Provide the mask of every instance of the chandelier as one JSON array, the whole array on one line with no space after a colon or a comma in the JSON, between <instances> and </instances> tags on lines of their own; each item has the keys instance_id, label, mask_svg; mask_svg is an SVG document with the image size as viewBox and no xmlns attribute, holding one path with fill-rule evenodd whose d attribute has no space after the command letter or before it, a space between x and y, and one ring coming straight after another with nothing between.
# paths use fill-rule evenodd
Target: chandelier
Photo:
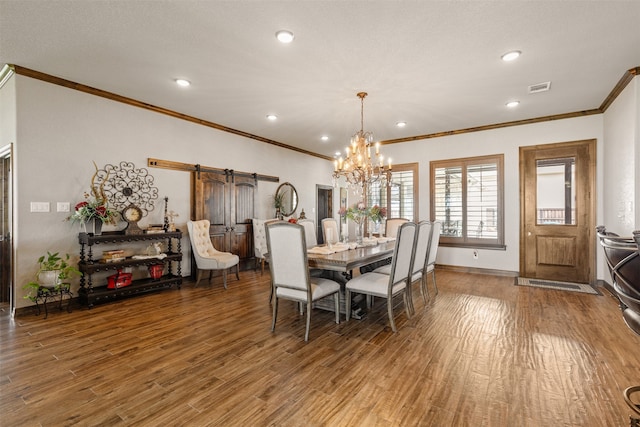
<instances>
[{"instance_id":1,"label":"chandelier","mask_svg":"<svg viewBox=\"0 0 640 427\"><path fill-rule=\"evenodd\" d=\"M344 178L350 187L358 189L364 194L369 185L378 181L390 181L387 179L392 167L390 158L386 169L383 161L384 157L380 153L380 142L373 143L373 133L363 131L364 113L364 99L368 94L365 92L360 92L356 94L361 100L361 129L355 134L351 138L350 146L345 149L346 158L341 157L334 161L334 165L333 180L335 185L340 178Z\"/></svg>"}]
</instances>

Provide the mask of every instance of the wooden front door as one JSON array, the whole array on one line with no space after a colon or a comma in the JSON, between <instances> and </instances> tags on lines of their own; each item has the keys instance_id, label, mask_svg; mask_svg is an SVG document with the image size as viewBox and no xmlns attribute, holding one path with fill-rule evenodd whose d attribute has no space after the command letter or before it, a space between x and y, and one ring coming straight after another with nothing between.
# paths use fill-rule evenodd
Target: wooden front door
<instances>
[{"instance_id":1,"label":"wooden front door","mask_svg":"<svg viewBox=\"0 0 640 427\"><path fill-rule=\"evenodd\" d=\"M520 273L522 277L583 283L595 283L595 184L596 140L586 140L573 142L525 147L520 148L521 225L520 242Z\"/></svg>"},{"instance_id":2,"label":"wooden front door","mask_svg":"<svg viewBox=\"0 0 640 427\"><path fill-rule=\"evenodd\" d=\"M231 170L225 173L194 173L193 178L194 187L193 212L192 217L196 220L207 219L211 222L210 231L211 240L215 248L221 251L234 253L240 257L240 269L247 269L254 254L253 247L252 220L255 210L255 199L257 191L257 184L255 178L234 175Z\"/></svg>"}]
</instances>

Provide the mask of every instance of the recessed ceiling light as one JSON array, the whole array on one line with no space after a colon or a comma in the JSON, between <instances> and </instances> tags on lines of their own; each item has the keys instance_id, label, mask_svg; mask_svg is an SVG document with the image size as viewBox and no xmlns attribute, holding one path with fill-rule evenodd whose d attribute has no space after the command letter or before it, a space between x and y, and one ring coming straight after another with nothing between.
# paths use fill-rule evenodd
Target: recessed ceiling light
<instances>
[{"instance_id":1,"label":"recessed ceiling light","mask_svg":"<svg viewBox=\"0 0 640 427\"><path fill-rule=\"evenodd\" d=\"M290 43L293 41L294 37L293 33L291 31L285 30L281 30L277 32L276 33L276 38L282 43Z\"/></svg>"},{"instance_id":2,"label":"recessed ceiling light","mask_svg":"<svg viewBox=\"0 0 640 427\"><path fill-rule=\"evenodd\" d=\"M272 114L270 114L266 116L269 120L273 121L277 120L277 116Z\"/></svg>"},{"instance_id":3,"label":"recessed ceiling light","mask_svg":"<svg viewBox=\"0 0 640 427\"><path fill-rule=\"evenodd\" d=\"M521 102L513 100L515 101L510 101L505 104L507 107L512 108L513 108L519 105L519 103Z\"/></svg>"},{"instance_id":4,"label":"recessed ceiling light","mask_svg":"<svg viewBox=\"0 0 640 427\"><path fill-rule=\"evenodd\" d=\"M512 61L518 58L521 54L521 52L519 51L511 51L502 55L501 58L504 61Z\"/></svg>"},{"instance_id":5,"label":"recessed ceiling light","mask_svg":"<svg viewBox=\"0 0 640 427\"><path fill-rule=\"evenodd\" d=\"M407 123L403 121L401 121L396 123L396 126L401 128L406 126Z\"/></svg>"},{"instance_id":6,"label":"recessed ceiling light","mask_svg":"<svg viewBox=\"0 0 640 427\"><path fill-rule=\"evenodd\" d=\"M183 79L176 79L175 81L179 86L186 87L190 86L190 81Z\"/></svg>"},{"instance_id":7,"label":"recessed ceiling light","mask_svg":"<svg viewBox=\"0 0 640 427\"><path fill-rule=\"evenodd\" d=\"M328 141L329 139L329 137L325 135L324 134L321 138L322 141Z\"/></svg>"}]
</instances>

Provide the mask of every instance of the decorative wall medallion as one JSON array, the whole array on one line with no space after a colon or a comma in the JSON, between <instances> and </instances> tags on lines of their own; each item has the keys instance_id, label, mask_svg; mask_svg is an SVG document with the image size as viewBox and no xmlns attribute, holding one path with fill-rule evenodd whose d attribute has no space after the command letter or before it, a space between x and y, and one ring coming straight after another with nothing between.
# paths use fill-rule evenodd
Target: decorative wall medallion
<instances>
[{"instance_id":1,"label":"decorative wall medallion","mask_svg":"<svg viewBox=\"0 0 640 427\"><path fill-rule=\"evenodd\" d=\"M155 202L158 198L158 188L153 186L154 178L145 167L136 169L134 163L122 161L116 166L109 164L105 165L103 170L97 170L96 184L102 186L103 192L113 208L122 212L122 216L129 224L126 231L127 234L139 234L143 231L137 226L137 222L144 217L155 208Z\"/></svg>"}]
</instances>

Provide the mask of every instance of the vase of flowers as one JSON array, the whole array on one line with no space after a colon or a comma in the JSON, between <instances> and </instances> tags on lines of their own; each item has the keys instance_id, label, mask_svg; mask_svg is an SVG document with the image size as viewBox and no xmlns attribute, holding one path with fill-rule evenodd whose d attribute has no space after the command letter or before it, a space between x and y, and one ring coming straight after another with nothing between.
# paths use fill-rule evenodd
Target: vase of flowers
<instances>
[{"instance_id":1,"label":"vase of flowers","mask_svg":"<svg viewBox=\"0 0 640 427\"><path fill-rule=\"evenodd\" d=\"M362 200L355 205L347 209L341 208L340 215L355 222L356 226L356 242L359 246L363 244L364 230L364 225L366 221L369 216L369 211Z\"/></svg>"},{"instance_id":2,"label":"vase of flowers","mask_svg":"<svg viewBox=\"0 0 640 427\"><path fill-rule=\"evenodd\" d=\"M376 225L375 229L379 228L377 227L386 216L386 209L385 207L381 207L377 205L375 205L369 209L369 219ZM372 226L369 231L370 236L371 236L373 228Z\"/></svg>"},{"instance_id":3,"label":"vase of flowers","mask_svg":"<svg viewBox=\"0 0 640 427\"><path fill-rule=\"evenodd\" d=\"M364 226L367 220L371 220L375 223L380 223L386 216L386 208L375 205L373 207L367 208L364 202L360 201L355 205L346 209L342 208L339 212L340 215L355 222L356 226L356 242L359 246L363 244L364 230Z\"/></svg>"},{"instance_id":4,"label":"vase of flowers","mask_svg":"<svg viewBox=\"0 0 640 427\"><path fill-rule=\"evenodd\" d=\"M115 224L116 220L117 212L111 209L108 204L108 201L104 193L103 188L106 178L100 186L95 186L95 181L98 171L97 165L93 164L96 168L96 172L91 179L90 193L84 192L84 200L76 204L72 215L68 219L74 222L80 222L82 229L89 233L96 235L101 235L102 224Z\"/></svg>"}]
</instances>

